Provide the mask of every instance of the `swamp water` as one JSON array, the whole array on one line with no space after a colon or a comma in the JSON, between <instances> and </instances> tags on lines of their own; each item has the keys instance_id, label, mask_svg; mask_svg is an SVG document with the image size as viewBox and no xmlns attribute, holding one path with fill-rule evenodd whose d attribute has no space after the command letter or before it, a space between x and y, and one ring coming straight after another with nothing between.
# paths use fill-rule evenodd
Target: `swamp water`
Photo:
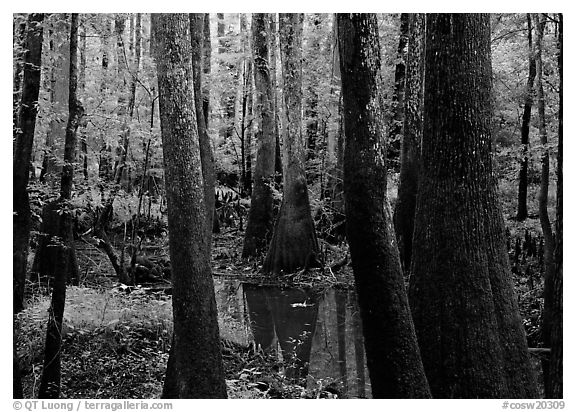
<instances>
[{"instance_id":1,"label":"swamp water","mask_svg":"<svg viewBox=\"0 0 576 412\"><path fill-rule=\"evenodd\" d=\"M244 345L254 345L277 355L284 365L283 373L287 378L305 382L306 388L333 388L341 397L354 398L370 397L370 386L365 357L360 317L354 291L330 289L319 294L304 289L263 286L215 278L214 282L222 337Z\"/></svg>"}]
</instances>

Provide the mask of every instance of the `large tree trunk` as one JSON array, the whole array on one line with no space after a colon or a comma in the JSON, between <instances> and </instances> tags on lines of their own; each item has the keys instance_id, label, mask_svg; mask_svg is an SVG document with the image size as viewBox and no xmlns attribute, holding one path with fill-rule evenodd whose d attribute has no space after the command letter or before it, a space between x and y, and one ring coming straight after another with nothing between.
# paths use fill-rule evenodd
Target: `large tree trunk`
<instances>
[{"instance_id":1,"label":"large tree trunk","mask_svg":"<svg viewBox=\"0 0 576 412\"><path fill-rule=\"evenodd\" d=\"M273 181L275 162L275 144L272 87L268 62L268 46L266 36L266 13L255 13L252 17L252 42L254 62L254 79L256 95L256 106L254 119L256 124L256 138L258 142L258 147L251 200L251 206L249 212L242 254L243 258L259 256L265 249L272 232L273 208L273 199L270 185Z\"/></svg>"},{"instance_id":2,"label":"large tree trunk","mask_svg":"<svg viewBox=\"0 0 576 412\"><path fill-rule=\"evenodd\" d=\"M24 295L31 222L30 223L31 214L27 187L29 179L29 166L31 161L37 112L37 104L40 86L42 45L43 39L43 28L42 23L45 15L41 13L32 13L28 15L24 43L24 49L22 90L17 122L18 126L14 134L15 141L13 159L13 294L13 312L17 313L24 308Z\"/></svg>"},{"instance_id":3,"label":"large tree trunk","mask_svg":"<svg viewBox=\"0 0 576 412\"><path fill-rule=\"evenodd\" d=\"M202 64L202 53L204 30L204 14L200 13L194 13L189 15L191 34L191 43L194 90L194 100L196 112L197 126L200 145L200 154L203 178L204 180L204 195L206 207L206 226L209 249L211 251L211 245L215 203L215 183L216 179L214 165L214 161L210 139L208 132L203 109L203 98L202 91L203 87Z\"/></svg>"},{"instance_id":4,"label":"large tree trunk","mask_svg":"<svg viewBox=\"0 0 576 412\"><path fill-rule=\"evenodd\" d=\"M402 274L386 192L386 146L382 138L384 130L381 95L379 88L381 62L377 20L375 14L337 14L346 142L344 158L344 187L347 233L364 332L366 352L373 397L378 398L429 398L430 394L418 348Z\"/></svg>"},{"instance_id":5,"label":"large tree trunk","mask_svg":"<svg viewBox=\"0 0 576 412\"><path fill-rule=\"evenodd\" d=\"M59 231L58 236L61 242L54 248L55 268L51 302L47 330L44 357L44 364L39 391L39 398L58 398L60 394L61 366L62 336L62 323L66 294L66 283L69 273L78 272L75 260L68 258L71 254L75 255L72 232L73 220L69 202L72 196L74 165L78 126L83 115L83 108L77 97L78 76L77 53L79 16L73 12L70 26L69 95L68 99L69 113L66 131L64 153L64 164L62 168L60 198L52 204L52 208L48 208L54 218L59 220Z\"/></svg>"},{"instance_id":6,"label":"large tree trunk","mask_svg":"<svg viewBox=\"0 0 576 412\"><path fill-rule=\"evenodd\" d=\"M412 239L414 227L414 219L418 181L419 154L422 137L422 130L424 58L424 42L425 18L424 14L409 14L408 43L408 50L406 60L406 71L404 105L404 122L402 134L402 139L400 173L398 191L398 198L395 208L394 221L401 263L406 276L409 272L412 252Z\"/></svg>"},{"instance_id":7,"label":"large tree trunk","mask_svg":"<svg viewBox=\"0 0 576 412\"><path fill-rule=\"evenodd\" d=\"M400 17L400 31L396 58L397 60L395 68L394 83L394 91L392 96L391 115L388 126L388 157L391 168L398 170L398 166L401 149L401 136L403 124L404 110L404 92L405 84L406 64L405 60L406 54L406 47L408 43L409 17L409 13L402 13Z\"/></svg>"},{"instance_id":8,"label":"large tree trunk","mask_svg":"<svg viewBox=\"0 0 576 412\"><path fill-rule=\"evenodd\" d=\"M556 242L554 256L555 264L554 271L545 282L545 299L544 312L548 311L545 318L550 320L550 336L549 340L551 353L545 384L545 398L563 399L563 202L563 93L563 15L558 13L559 25L559 33L558 46L559 50L558 59L559 76L560 80L559 93L558 160L557 169Z\"/></svg>"},{"instance_id":9,"label":"large tree trunk","mask_svg":"<svg viewBox=\"0 0 576 412\"><path fill-rule=\"evenodd\" d=\"M424 364L433 397L441 398L528 398L537 396L525 335L512 280L505 242L504 223L497 195L495 178L492 167L491 136L492 97L490 43L490 22L488 14L428 14L426 23L424 126L413 244L410 302Z\"/></svg>"},{"instance_id":10,"label":"large tree trunk","mask_svg":"<svg viewBox=\"0 0 576 412\"><path fill-rule=\"evenodd\" d=\"M527 154L529 143L529 137L531 114L532 106L533 102L534 82L536 75L536 63L534 57L534 53L532 41L532 20L529 13L527 15L528 35L529 57L529 73L527 81L525 100L522 117L521 132L521 140L523 155L520 166L518 193L518 201L517 220L522 221L528 217L527 201L528 187L528 159Z\"/></svg>"},{"instance_id":11,"label":"large tree trunk","mask_svg":"<svg viewBox=\"0 0 576 412\"><path fill-rule=\"evenodd\" d=\"M280 14L280 40L284 80L284 110L288 119L284 145L285 154L283 196L281 207L275 225L270 247L263 266L263 272L277 274L281 272L289 273L302 268L307 268L318 263L318 245L312 219L304 166L305 156L305 150L302 133L302 45L303 13L291 13L289 14Z\"/></svg>"},{"instance_id":12,"label":"large tree trunk","mask_svg":"<svg viewBox=\"0 0 576 412\"><path fill-rule=\"evenodd\" d=\"M194 95L192 54L190 38L190 20L187 14L152 14L153 23L155 54L158 76L160 113L167 194L170 255L172 270L174 326L174 338L168 368L175 368L175 372L167 371L167 377L172 374L175 378L164 383L163 398L226 398L226 392L219 334L216 303L209 259L209 248L206 230L206 210L202 180L201 160Z\"/></svg>"}]
</instances>

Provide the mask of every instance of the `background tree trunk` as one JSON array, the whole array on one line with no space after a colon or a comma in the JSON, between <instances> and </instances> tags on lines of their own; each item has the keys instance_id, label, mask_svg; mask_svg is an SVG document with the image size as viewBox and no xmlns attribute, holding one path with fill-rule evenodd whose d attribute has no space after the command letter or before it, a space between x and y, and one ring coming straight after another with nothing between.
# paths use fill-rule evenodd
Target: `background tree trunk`
<instances>
[{"instance_id":1,"label":"background tree trunk","mask_svg":"<svg viewBox=\"0 0 576 412\"><path fill-rule=\"evenodd\" d=\"M367 361L374 398L429 398L430 394L418 348L402 274L386 192L386 146L382 139L384 128L379 81L381 63L377 21L375 14L337 14L346 142L344 158L344 189L347 233L364 333Z\"/></svg>"},{"instance_id":2,"label":"background tree trunk","mask_svg":"<svg viewBox=\"0 0 576 412\"><path fill-rule=\"evenodd\" d=\"M72 232L73 218L69 203L72 196L72 191L77 130L83 113L83 108L77 97L78 75L77 53L79 16L73 12L70 26L69 95L68 99L69 115L66 130L64 154L64 164L62 168L60 198L48 209L59 222L59 231L58 236L61 243L54 248L55 268L51 302L47 330L44 357L44 363L38 397L43 398L58 398L60 394L62 331L62 322L65 304L66 292L66 282L71 273L78 272L75 259L70 259L71 255L75 256Z\"/></svg>"},{"instance_id":3,"label":"background tree trunk","mask_svg":"<svg viewBox=\"0 0 576 412\"><path fill-rule=\"evenodd\" d=\"M256 97L255 121L256 125L256 137L258 145L251 202L242 253L243 258L259 256L266 248L268 240L272 233L273 207L272 191L270 185L273 181L275 161L275 148L272 86L268 61L268 45L266 37L266 26L267 16L263 13L255 13L252 17L252 42L254 62L254 78Z\"/></svg>"},{"instance_id":4,"label":"background tree trunk","mask_svg":"<svg viewBox=\"0 0 576 412\"><path fill-rule=\"evenodd\" d=\"M263 266L263 272L277 274L283 271L288 273L317 264L319 260L317 240L312 219L304 166L305 156L305 150L302 133L302 45L303 13L291 13L289 14L280 14L279 20L283 75L285 80L283 93L284 101L284 110L288 119L284 142L285 164L282 204L275 225L270 247Z\"/></svg>"},{"instance_id":5,"label":"background tree trunk","mask_svg":"<svg viewBox=\"0 0 576 412\"><path fill-rule=\"evenodd\" d=\"M522 221L528 217L527 201L528 185L528 159L527 154L529 142L529 134L534 88L534 81L536 74L536 63L534 57L534 51L532 41L532 23L530 14L527 14L528 37L529 55L529 73L527 81L525 101L522 117L521 132L521 138L522 150L524 155L521 161L519 176L518 197L518 203L517 220Z\"/></svg>"},{"instance_id":6,"label":"background tree trunk","mask_svg":"<svg viewBox=\"0 0 576 412\"><path fill-rule=\"evenodd\" d=\"M27 188L29 179L29 170L32 154L36 119L38 108L36 104L39 95L41 75L41 61L43 37L43 27L44 13L32 13L28 16L23 47L26 51L23 57L23 71L22 90L17 122L18 126L14 134L15 141L13 159L13 295L13 312L18 314L24 307L24 295L31 224L31 213Z\"/></svg>"},{"instance_id":7,"label":"background tree trunk","mask_svg":"<svg viewBox=\"0 0 576 412\"><path fill-rule=\"evenodd\" d=\"M410 281L410 303L428 380L434 398L528 398L537 396L535 382L528 354L525 334L512 281L505 241L504 224L496 192L496 183L492 168L491 137L492 96L490 34L490 19L488 14L427 14L426 24L424 126L412 256L412 275Z\"/></svg>"},{"instance_id":8,"label":"background tree trunk","mask_svg":"<svg viewBox=\"0 0 576 412\"><path fill-rule=\"evenodd\" d=\"M194 90L194 98L196 113L197 124L200 146L200 154L204 186L204 193L206 209L206 226L209 249L211 251L211 244L214 214L215 210L215 183L216 179L212 149L204 115L203 106L203 98L202 91L203 87L202 70L202 52L204 29L204 14L200 13L192 13L189 17L190 21L191 37L191 43Z\"/></svg>"},{"instance_id":9,"label":"background tree trunk","mask_svg":"<svg viewBox=\"0 0 576 412\"><path fill-rule=\"evenodd\" d=\"M424 42L425 18L424 14L409 14L408 43L408 48L406 60L406 66L404 98L404 122L402 134L401 160L397 202L395 207L394 220L396 234L402 267L406 277L410 269L412 250L412 239L414 228L414 219L418 181L419 155L422 137L423 106L424 54Z\"/></svg>"},{"instance_id":10,"label":"background tree trunk","mask_svg":"<svg viewBox=\"0 0 576 412\"><path fill-rule=\"evenodd\" d=\"M168 221L173 290L174 336L169 363L175 372L167 371L167 376L173 374L176 380L164 383L163 398L226 398L226 393L215 297L210 266L208 240L205 230L198 230L206 226L206 210L202 180L200 145L198 134L194 94L192 53L190 38L190 20L187 14L152 14L156 60L158 76L160 112L168 208Z\"/></svg>"},{"instance_id":11,"label":"background tree trunk","mask_svg":"<svg viewBox=\"0 0 576 412\"><path fill-rule=\"evenodd\" d=\"M406 67L406 48L408 44L409 28L409 13L401 13L400 20L400 32L396 58L397 59L394 78L394 89L391 108L392 115L389 121L388 128L388 157L391 169L398 170L402 139L401 141L401 136L404 119L404 102Z\"/></svg>"}]
</instances>

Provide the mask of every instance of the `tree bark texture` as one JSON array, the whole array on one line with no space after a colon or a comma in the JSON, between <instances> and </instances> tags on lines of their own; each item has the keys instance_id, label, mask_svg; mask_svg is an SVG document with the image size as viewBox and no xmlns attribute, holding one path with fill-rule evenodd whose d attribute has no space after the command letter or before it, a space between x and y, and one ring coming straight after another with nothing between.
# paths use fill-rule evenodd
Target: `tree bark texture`
<instances>
[{"instance_id":1,"label":"tree bark texture","mask_svg":"<svg viewBox=\"0 0 576 412\"><path fill-rule=\"evenodd\" d=\"M412 252L412 239L414 228L414 219L418 181L419 155L422 137L423 116L424 52L425 14L409 14L408 43L408 49L406 59L406 66L404 98L404 120L402 134L401 159L397 202L395 207L394 220L401 262L405 275L409 272Z\"/></svg>"},{"instance_id":2,"label":"tree bark texture","mask_svg":"<svg viewBox=\"0 0 576 412\"><path fill-rule=\"evenodd\" d=\"M43 40L43 24L44 14L40 13L30 13L26 25L24 42L23 71L22 89L17 123L18 127L15 131L15 141L13 159L13 295L13 312L17 313L24 308L24 295L31 222L30 223L31 213L27 189L29 178L29 166L31 162L36 119L38 109L37 104L40 89L42 44Z\"/></svg>"},{"instance_id":3,"label":"tree bark texture","mask_svg":"<svg viewBox=\"0 0 576 412\"><path fill-rule=\"evenodd\" d=\"M200 152L203 180L204 178L204 193L206 208L206 227L209 250L211 250L212 233L215 204L215 183L216 179L213 154L203 109L203 100L202 51L204 31L204 13L192 13L189 15L191 34L191 41L194 93L194 100L196 112L197 126L200 145Z\"/></svg>"},{"instance_id":4,"label":"tree bark texture","mask_svg":"<svg viewBox=\"0 0 576 412\"><path fill-rule=\"evenodd\" d=\"M209 248L205 229L206 213L196 112L194 104L193 65L190 37L190 20L187 14L152 14L158 77L160 114L167 194L169 239L173 289L174 335L169 364L176 372L167 371L167 377L172 373L176 380L164 383L163 398L226 398L226 391L217 318L217 311L208 252Z\"/></svg>"},{"instance_id":5,"label":"tree bark texture","mask_svg":"<svg viewBox=\"0 0 576 412\"><path fill-rule=\"evenodd\" d=\"M243 258L260 256L265 249L272 233L273 211L273 202L271 186L274 177L275 157L275 145L272 86L268 61L268 45L266 37L266 13L255 13L252 17L252 41L254 64L254 79L256 95L255 119L256 131L255 135L258 145L251 201L242 254Z\"/></svg>"},{"instance_id":6,"label":"tree bark texture","mask_svg":"<svg viewBox=\"0 0 576 412\"><path fill-rule=\"evenodd\" d=\"M77 54L79 17L77 13L72 13L70 28L69 92L68 99L69 115L66 130L64 153L64 164L62 168L60 198L53 203L52 218L59 220L59 243L54 249L53 255L55 266L52 289L52 295L48 321L44 358L44 364L39 391L39 398L58 398L60 394L62 334L62 321L64 312L66 293L66 282L72 273L78 273L72 233L73 219L69 203L72 196L72 190L77 131L83 112L83 107L77 98L78 76Z\"/></svg>"},{"instance_id":7,"label":"tree bark texture","mask_svg":"<svg viewBox=\"0 0 576 412\"><path fill-rule=\"evenodd\" d=\"M305 158L305 149L302 132L302 45L303 13L291 13L289 14L280 14L280 38L282 67L284 76L284 110L288 119L283 148L285 153L283 196L281 207L275 225L270 247L263 266L263 272L268 273L293 272L298 269L307 268L318 263L318 244L312 219L304 166Z\"/></svg>"},{"instance_id":8,"label":"tree bark texture","mask_svg":"<svg viewBox=\"0 0 576 412\"><path fill-rule=\"evenodd\" d=\"M558 63L560 83L559 90L558 160L557 168L556 242L554 254L554 271L547 284L549 291L545 295L549 300L549 305L545 305L545 309L550 311L550 344L551 352L547 380L545 384L545 398L563 399L563 169L563 43L563 14L558 14L559 25L558 42Z\"/></svg>"},{"instance_id":9,"label":"tree bark texture","mask_svg":"<svg viewBox=\"0 0 576 412\"><path fill-rule=\"evenodd\" d=\"M362 320L367 360L374 398L429 398L430 394L418 348L404 284L386 191L386 147L382 138L385 128L382 111L381 92L379 88L381 60L376 14L337 14L346 142L344 158L344 189L347 232L358 299Z\"/></svg>"},{"instance_id":10,"label":"tree bark texture","mask_svg":"<svg viewBox=\"0 0 576 412\"><path fill-rule=\"evenodd\" d=\"M413 244L410 302L428 381L434 398L528 398L537 396L534 378L530 363L525 335L513 285L505 242L504 223L496 192L496 181L492 167L491 139L492 93L490 46L490 23L488 14L428 14L426 20L424 126Z\"/></svg>"},{"instance_id":11,"label":"tree bark texture","mask_svg":"<svg viewBox=\"0 0 576 412\"><path fill-rule=\"evenodd\" d=\"M528 217L527 201L528 187L528 158L527 156L528 146L530 142L529 138L530 124L534 90L534 82L536 75L536 63L534 57L534 52L532 40L532 20L529 13L527 15L528 37L529 55L528 59L529 63L529 73L527 81L525 101L522 117L521 132L521 140L523 155L520 166L518 193L518 201L517 220L522 221Z\"/></svg>"}]
</instances>

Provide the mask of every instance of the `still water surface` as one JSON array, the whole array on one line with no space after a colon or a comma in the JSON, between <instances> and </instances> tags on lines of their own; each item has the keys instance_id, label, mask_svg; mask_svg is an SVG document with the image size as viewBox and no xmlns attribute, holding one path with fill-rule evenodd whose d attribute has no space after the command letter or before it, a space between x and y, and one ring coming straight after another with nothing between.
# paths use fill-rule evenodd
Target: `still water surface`
<instances>
[{"instance_id":1,"label":"still water surface","mask_svg":"<svg viewBox=\"0 0 576 412\"><path fill-rule=\"evenodd\" d=\"M273 351L285 365L284 373L286 377L306 382L307 388L328 387L335 389L341 397L356 398L370 397L370 387L362 337L361 322L354 291L330 289L320 294L301 289L261 286L234 281L214 278L221 330L223 337L242 344L254 344L266 351Z\"/></svg>"}]
</instances>

